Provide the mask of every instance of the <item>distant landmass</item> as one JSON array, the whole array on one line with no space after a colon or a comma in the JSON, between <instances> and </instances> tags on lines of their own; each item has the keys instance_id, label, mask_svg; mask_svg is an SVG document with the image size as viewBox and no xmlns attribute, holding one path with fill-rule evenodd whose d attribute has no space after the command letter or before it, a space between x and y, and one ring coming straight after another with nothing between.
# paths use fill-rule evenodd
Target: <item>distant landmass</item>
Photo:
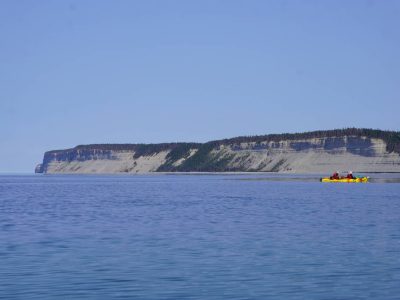
<instances>
[{"instance_id":1,"label":"distant landmass","mask_svg":"<svg viewBox=\"0 0 400 300\"><path fill-rule=\"evenodd\" d=\"M369 129L348 128L334 130L297 133L273 134L257 136L245 136L202 143L171 143L149 144L100 144L80 145L70 149L48 151L44 155L43 162L37 166L35 172L40 173L135 173L158 172L278 172L301 173L327 173L337 170L351 170L355 172L400 172L400 132Z\"/></svg>"}]
</instances>

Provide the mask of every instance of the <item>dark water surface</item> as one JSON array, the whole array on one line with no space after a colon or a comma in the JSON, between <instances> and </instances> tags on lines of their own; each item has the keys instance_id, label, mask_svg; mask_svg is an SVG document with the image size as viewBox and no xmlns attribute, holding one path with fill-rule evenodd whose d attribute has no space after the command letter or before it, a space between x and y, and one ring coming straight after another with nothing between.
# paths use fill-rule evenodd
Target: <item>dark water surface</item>
<instances>
[{"instance_id":1,"label":"dark water surface","mask_svg":"<svg viewBox=\"0 0 400 300\"><path fill-rule=\"evenodd\" d=\"M309 177L277 180L261 175L223 175L75 176L21 176L1 175L0 180L0 298L11 299L269 299L400 299L400 184L381 181L368 184L323 184Z\"/></svg>"}]
</instances>

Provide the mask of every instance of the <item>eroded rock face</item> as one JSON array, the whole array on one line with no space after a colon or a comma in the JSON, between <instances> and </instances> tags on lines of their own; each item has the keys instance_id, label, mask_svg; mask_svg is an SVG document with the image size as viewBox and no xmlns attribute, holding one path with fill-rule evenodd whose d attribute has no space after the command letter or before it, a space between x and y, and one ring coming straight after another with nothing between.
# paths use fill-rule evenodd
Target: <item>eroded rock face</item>
<instances>
[{"instance_id":1,"label":"eroded rock face","mask_svg":"<svg viewBox=\"0 0 400 300\"><path fill-rule=\"evenodd\" d=\"M383 139L358 135L351 135L333 136L329 131L326 137L321 137L321 132L318 132L318 137L312 137L313 133L305 133L306 138L296 138L298 135L284 135L285 139L279 139L279 135L270 136L250 138L240 138L228 140L210 142L205 144L183 143L136 145L132 144L120 145L92 145L80 146L70 149L45 152L43 163L37 166L35 172L42 173L130 173L192 171L214 172L237 171L293 172L306 173L330 172L334 170L351 170L361 172L400 172L400 156L396 151L389 152L387 143Z\"/></svg>"},{"instance_id":2,"label":"eroded rock face","mask_svg":"<svg viewBox=\"0 0 400 300\"><path fill-rule=\"evenodd\" d=\"M46 165L46 173L138 173L155 172L160 165L164 163L166 154L168 154L164 151L150 156L141 156L137 158L134 158L134 152L122 152L112 151L112 155L110 157L96 156L91 155L90 159L82 160L71 160L67 161L61 160L53 160Z\"/></svg>"},{"instance_id":3,"label":"eroded rock face","mask_svg":"<svg viewBox=\"0 0 400 300\"><path fill-rule=\"evenodd\" d=\"M35 168L35 173L43 173L43 165L42 164L38 164Z\"/></svg>"},{"instance_id":4,"label":"eroded rock face","mask_svg":"<svg viewBox=\"0 0 400 300\"><path fill-rule=\"evenodd\" d=\"M165 145L160 146L158 145L141 145L134 147L136 145L130 145L124 148L119 145L112 147L114 145L107 145L106 148L117 148L113 150L107 149L101 149L99 145L88 145L86 149L81 146L71 149L50 151L45 153L43 163L37 166L35 170L36 173L139 173L156 172L163 165L167 166L171 165L178 166L186 159L194 154L197 151L187 146L192 144L183 144L178 146L187 150L178 155L171 155L177 148L177 144L171 144L169 148ZM172 161L171 156L174 156Z\"/></svg>"},{"instance_id":5,"label":"eroded rock face","mask_svg":"<svg viewBox=\"0 0 400 300\"><path fill-rule=\"evenodd\" d=\"M329 139L320 138L316 139L285 141L261 144L263 149L261 151L259 147L254 148L253 145L244 144L239 147L227 147L226 153L233 153L235 158L228 166L234 169L241 169L259 171L290 172L313 172L317 173L322 172L330 172L337 169L342 170L355 170L361 172L395 172L400 171L400 159L399 154L386 152L386 143L379 139L348 137Z\"/></svg>"}]
</instances>

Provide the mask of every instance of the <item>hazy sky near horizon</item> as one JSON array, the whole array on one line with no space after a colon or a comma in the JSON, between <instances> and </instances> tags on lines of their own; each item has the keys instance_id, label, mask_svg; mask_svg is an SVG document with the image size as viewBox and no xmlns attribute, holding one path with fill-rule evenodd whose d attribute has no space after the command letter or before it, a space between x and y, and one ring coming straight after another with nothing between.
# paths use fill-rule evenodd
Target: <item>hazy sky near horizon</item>
<instances>
[{"instance_id":1,"label":"hazy sky near horizon","mask_svg":"<svg viewBox=\"0 0 400 300\"><path fill-rule=\"evenodd\" d=\"M44 151L91 143L137 143L185 141L203 141L236 136L353 127L361 127L400 130L400 1L305 1L93 1L6 1L0 3L0 172L30 172L41 161Z\"/></svg>"}]
</instances>

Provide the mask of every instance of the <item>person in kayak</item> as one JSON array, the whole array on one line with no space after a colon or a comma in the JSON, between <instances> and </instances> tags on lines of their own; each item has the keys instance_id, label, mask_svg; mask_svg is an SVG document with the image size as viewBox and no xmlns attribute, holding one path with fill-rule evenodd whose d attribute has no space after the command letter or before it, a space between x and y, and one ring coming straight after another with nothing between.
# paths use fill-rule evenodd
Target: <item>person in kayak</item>
<instances>
[{"instance_id":1,"label":"person in kayak","mask_svg":"<svg viewBox=\"0 0 400 300\"><path fill-rule=\"evenodd\" d=\"M330 178L331 180L335 180L336 178L336 180L340 179L339 172L337 171L335 172L334 172L332 176Z\"/></svg>"},{"instance_id":2,"label":"person in kayak","mask_svg":"<svg viewBox=\"0 0 400 300\"><path fill-rule=\"evenodd\" d=\"M349 171L346 177L348 179L355 179L355 178L352 173L352 171Z\"/></svg>"}]
</instances>

